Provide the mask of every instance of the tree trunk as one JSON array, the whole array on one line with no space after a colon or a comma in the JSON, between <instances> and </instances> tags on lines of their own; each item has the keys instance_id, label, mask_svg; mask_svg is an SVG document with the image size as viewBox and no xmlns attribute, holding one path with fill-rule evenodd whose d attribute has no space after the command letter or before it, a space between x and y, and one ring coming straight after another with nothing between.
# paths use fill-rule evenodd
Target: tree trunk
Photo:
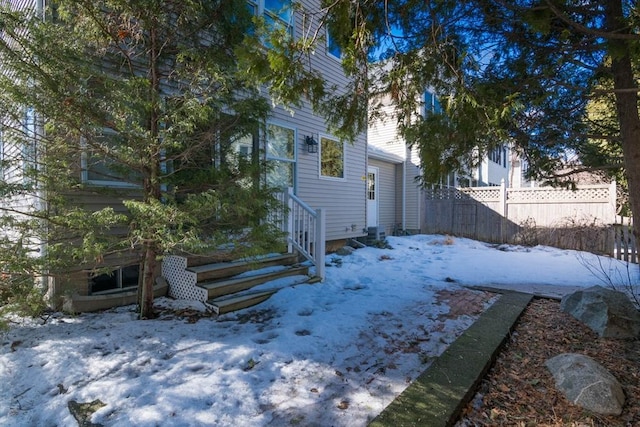
<instances>
[{"instance_id":1,"label":"tree trunk","mask_svg":"<svg viewBox=\"0 0 640 427\"><path fill-rule=\"evenodd\" d=\"M140 305L140 319L150 319L154 317L153 306L153 302L154 296L153 292L154 288L154 284L155 272L157 264L156 255L156 251L151 246L147 246L144 255L143 261L141 290L139 303Z\"/></svg>"},{"instance_id":2,"label":"tree trunk","mask_svg":"<svg viewBox=\"0 0 640 427\"><path fill-rule=\"evenodd\" d=\"M616 108L619 121L621 140L627 178L631 212L636 222L634 229L635 240L640 242L640 232L636 221L640 220L640 117L638 107L638 86L634 77L629 42L621 38L617 39L609 39L609 49L612 59L611 71L613 77L616 102ZM621 0L610 0L607 4L606 22L608 32L615 34L627 33ZM637 89L630 92L629 89Z\"/></svg>"},{"instance_id":3,"label":"tree trunk","mask_svg":"<svg viewBox=\"0 0 640 427\"><path fill-rule=\"evenodd\" d=\"M159 47L157 31L157 22L154 18L154 24L150 30L150 44L151 44L149 61L150 79L150 98L152 106L149 123L151 134L159 145L159 105L160 79L158 70L159 64ZM154 295L153 291L157 264L157 247L150 243L146 243L144 253L142 279L142 289L140 299L140 319L149 319L154 317L153 306ZM144 182L143 186L145 191L145 202L157 201L161 200L161 186L159 180L160 163L158 158L154 158L150 162ZM154 150L159 153L161 150Z\"/></svg>"}]
</instances>

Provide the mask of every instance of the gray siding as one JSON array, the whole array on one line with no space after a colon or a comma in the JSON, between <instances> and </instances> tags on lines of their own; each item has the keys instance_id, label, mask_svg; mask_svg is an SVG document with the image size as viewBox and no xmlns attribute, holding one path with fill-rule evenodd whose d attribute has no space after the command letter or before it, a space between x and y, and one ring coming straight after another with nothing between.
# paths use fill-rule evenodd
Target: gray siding
<instances>
[{"instance_id":1,"label":"gray siding","mask_svg":"<svg viewBox=\"0 0 640 427\"><path fill-rule=\"evenodd\" d=\"M396 155L404 159L407 155L404 140L398 137L396 120L393 114L393 109L388 98L382 100L384 106L383 110L386 116L384 119L377 121L369 126L368 133L368 142L369 144L389 153Z\"/></svg>"},{"instance_id":2,"label":"gray siding","mask_svg":"<svg viewBox=\"0 0 640 427\"><path fill-rule=\"evenodd\" d=\"M366 154L367 134L361 133L354 144L345 144L345 179L335 180L320 177L320 153L308 153L304 141L304 136L311 135L319 142L321 136L332 137L323 118L314 114L309 104L305 101L303 107L290 112L280 107L273 109L272 118L274 122L296 129L296 194L313 208L323 208L326 216L327 240L334 240L362 236L366 225ZM328 85L335 84L343 88L346 81L339 59L327 54L324 41L318 41L316 53L310 59L310 66L322 73ZM296 37L301 37L303 25L303 16L300 12L296 13L295 29ZM317 10L318 2L314 0L302 0L302 7L307 10Z\"/></svg>"}]
</instances>

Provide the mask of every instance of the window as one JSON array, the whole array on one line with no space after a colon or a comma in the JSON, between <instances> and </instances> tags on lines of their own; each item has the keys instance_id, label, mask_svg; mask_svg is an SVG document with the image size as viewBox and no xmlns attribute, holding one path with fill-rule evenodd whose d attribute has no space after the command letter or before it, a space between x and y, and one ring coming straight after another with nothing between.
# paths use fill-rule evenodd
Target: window
<instances>
[{"instance_id":1,"label":"window","mask_svg":"<svg viewBox=\"0 0 640 427\"><path fill-rule=\"evenodd\" d=\"M367 172L367 199L372 201L376 200L376 189L375 187L376 177L375 173L371 172Z\"/></svg>"},{"instance_id":2,"label":"window","mask_svg":"<svg viewBox=\"0 0 640 427\"><path fill-rule=\"evenodd\" d=\"M104 150L92 150L84 140L85 149L82 160L82 181L86 183L105 186L124 187L139 187L139 174L131 171L131 169L109 157L105 153L109 148L118 146L117 133L110 129L104 128L102 134L97 136L95 141L96 145L101 145Z\"/></svg>"},{"instance_id":3,"label":"window","mask_svg":"<svg viewBox=\"0 0 640 427\"><path fill-rule=\"evenodd\" d=\"M320 137L320 174L322 177L344 179L345 175L344 167L345 163L345 148L343 142L326 137Z\"/></svg>"},{"instance_id":4,"label":"window","mask_svg":"<svg viewBox=\"0 0 640 427\"><path fill-rule=\"evenodd\" d=\"M488 158L493 162L498 164L506 168L506 159L507 155L505 146L501 145L491 149L488 154Z\"/></svg>"},{"instance_id":5,"label":"window","mask_svg":"<svg viewBox=\"0 0 640 427\"><path fill-rule=\"evenodd\" d=\"M326 47L328 53L332 56L336 58L340 59L342 55L341 47L339 45L336 41L334 37L332 37L328 28L327 27L326 34L326 38L327 42Z\"/></svg>"},{"instance_id":6,"label":"window","mask_svg":"<svg viewBox=\"0 0 640 427\"><path fill-rule=\"evenodd\" d=\"M266 26L268 30L284 30L293 35L293 10L291 0L248 0L248 6L250 10L255 15L263 17Z\"/></svg>"},{"instance_id":7,"label":"window","mask_svg":"<svg viewBox=\"0 0 640 427\"><path fill-rule=\"evenodd\" d=\"M22 167L23 179L26 183L32 178L36 167L36 129L36 116L34 107L29 107L24 110L24 114L22 126L22 130L24 138L22 146Z\"/></svg>"},{"instance_id":8,"label":"window","mask_svg":"<svg viewBox=\"0 0 640 427\"><path fill-rule=\"evenodd\" d=\"M266 145L266 155L268 164L267 181L267 186L282 188L294 187L295 167L295 135L296 133L294 129L281 126L270 123L267 124Z\"/></svg>"},{"instance_id":9,"label":"window","mask_svg":"<svg viewBox=\"0 0 640 427\"><path fill-rule=\"evenodd\" d=\"M138 264L116 269L108 273L93 275L89 276L89 294L93 295L98 294L102 294L115 292L128 289L132 289L138 286L140 271L140 266Z\"/></svg>"},{"instance_id":10,"label":"window","mask_svg":"<svg viewBox=\"0 0 640 427\"><path fill-rule=\"evenodd\" d=\"M438 114L442 113L442 107L439 101L435 95L431 92L427 91L425 94L424 104L425 112L425 116L430 113L434 114Z\"/></svg>"}]
</instances>

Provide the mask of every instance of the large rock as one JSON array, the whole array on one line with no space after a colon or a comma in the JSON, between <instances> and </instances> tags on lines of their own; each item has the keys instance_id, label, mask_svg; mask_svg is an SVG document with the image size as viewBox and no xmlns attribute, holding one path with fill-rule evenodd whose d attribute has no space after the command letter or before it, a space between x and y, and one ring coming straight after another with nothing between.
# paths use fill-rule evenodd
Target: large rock
<instances>
[{"instance_id":1,"label":"large rock","mask_svg":"<svg viewBox=\"0 0 640 427\"><path fill-rule=\"evenodd\" d=\"M559 390L573 403L593 412L605 415L620 415L625 401L624 393L620 384L611 373L591 358L578 354L566 353L554 357L548 360L545 364L552 374Z\"/></svg>"},{"instance_id":2,"label":"large rock","mask_svg":"<svg viewBox=\"0 0 640 427\"><path fill-rule=\"evenodd\" d=\"M561 310L570 314L588 326L602 337L607 338L635 338L640 336L640 313L630 300L626 294L599 286L595 286L586 289L577 291L562 298L561 305Z\"/></svg>"}]
</instances>

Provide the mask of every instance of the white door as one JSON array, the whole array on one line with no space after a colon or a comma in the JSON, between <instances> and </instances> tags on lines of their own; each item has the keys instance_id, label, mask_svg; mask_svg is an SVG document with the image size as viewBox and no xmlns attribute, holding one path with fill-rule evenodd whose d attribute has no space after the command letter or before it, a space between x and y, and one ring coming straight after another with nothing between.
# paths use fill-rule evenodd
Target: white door
<instances>
[{"instance_id":1,"label":"white door","mask_svg":"<svg viewBox=\"0 0 640 427\"><path fill-rule=\"evenodd\" d=\"M378 227L378 177L379 169L376 167L368 167L367 176L367 227Z\"/></svg>"}]
</instances>

